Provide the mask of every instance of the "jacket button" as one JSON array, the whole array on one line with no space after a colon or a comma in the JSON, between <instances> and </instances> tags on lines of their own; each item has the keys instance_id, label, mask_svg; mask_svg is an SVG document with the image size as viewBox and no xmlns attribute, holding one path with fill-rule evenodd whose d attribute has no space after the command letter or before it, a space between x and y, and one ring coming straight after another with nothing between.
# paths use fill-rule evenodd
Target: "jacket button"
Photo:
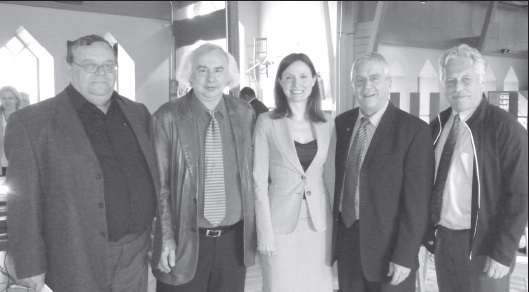
<instances>
[{"instance_id":1,"label":"jacket button","mask_svg":"<svg viewBox=\"0 0 529 292\"><path fill-rule=\"evenodd\" d=\"M106 237L106 233L104 232L100 232L100 236L102 237Z\"/></svg>"},{"instance_id":2,"label":"jacket button","mask_svg":"<svg viewBox=\"0 0 529 292\"><path fill-rule=\"evenodd\" d=\"M305 176L301 176L301 179L304 180L307 178Z\"/></svg>"},{"instance_id":3,"label":"jacket button","mask_svg":"<svg viewBox=\"0 0 529 292\"><path fill-rule=\"evenodd\" d=\"M192 232L196 232L197 229L194 227L192 227L191 230Z\"/></svg>"},{"instance_id":4,"label":"jacket button","mask_svg":"<svg viewBox=\"0 0 529 292\"><path fill-rule=\"evenodd\" d=\"M97 181L98 180L102 179L102 174L97 174L96 177Z\"/></svg>"},{"instance_id":5,"label":"jacket button","mask_svg":"<svg viewBox=\"0 0 529 292\"><path fill-rule=\"evenodd\" d=\"M197 199L195 198L193 198L193 202L196 204L197 203Z\"/></svg>"},{"instance_id":6,"label":"jacket button","mask_svg":"<svg viewBox=\"0 0 529 292\"><path fill-rule=\"evenodd\" d=\"M105 207L104 206L104 204L102 203L98 203L98 207L101 208Z\"/></svg>"},{"instance_id":7,"label":"jacket button","mask_svg":"<svg viewBox=\"0 0 529 292\"><path fill-rule=\"evenodd\" d=\"M307 191L306 194L306 196L310 196L311 195L311 191Z\"/></svg>"}]
</instances>

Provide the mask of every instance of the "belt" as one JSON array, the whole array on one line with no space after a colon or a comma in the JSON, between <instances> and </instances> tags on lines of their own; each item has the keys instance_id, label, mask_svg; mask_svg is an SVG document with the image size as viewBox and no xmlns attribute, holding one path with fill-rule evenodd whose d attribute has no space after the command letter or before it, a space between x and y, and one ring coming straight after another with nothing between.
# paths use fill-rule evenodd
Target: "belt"
<instances>
[{"instance_id":1,"label":"belt","mask_svg":"<svg viewBox=\"0 0 529 292\"><path fill-rule=\"evenodd\" d=\"M235 228L244 222L242 220L232 225L215 227L216 228L199 228L199 233L200 235L204 235L208 237L220 237L220 236L225 234L229 231Z\"/></svg>"}]
</instances>

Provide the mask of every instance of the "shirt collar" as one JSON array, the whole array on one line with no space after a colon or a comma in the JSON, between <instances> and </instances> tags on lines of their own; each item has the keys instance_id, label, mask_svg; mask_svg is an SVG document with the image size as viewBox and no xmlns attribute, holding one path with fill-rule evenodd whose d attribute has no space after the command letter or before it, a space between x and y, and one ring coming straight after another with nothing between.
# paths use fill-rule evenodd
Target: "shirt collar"
<instances>
[{"instance_id":1,"label":"shirt collar","mask_svg":"<svg viewBox=\"0 0 529 292\"><path fill-rule=\"evenodd\" d=\"M193 91L191 100L192 105L192 109L195 114L203 115L207 115L209 118L208 109L199 99L195 94ZM214 110L216 115L216 118L218 117L222 118L227 115L225 102L224 99L224 94ZM219 116L217 116L218 113Z\"/></svg>"},{"instance_id":2,"label":"shirt collar","mask_svg":"<svg viewBox=\"0 0 529 292\"><path fill-rule=\"evenodd\" d=\"M452 109L451 117L449 118L453 119L453 117L457 114L459 114L460 118L461 121L466 122L472 115L475 112L476 108L474 108L469 110L457 113L456 111Z\"/></svg>"},{"instance_id":3,"label":"shirt collar","mask_svg":"<svg viewBox=\"0 0 529 292\"><path fill-rule=\"evenodd\" d=\"M67 92L70 97L73 106L76 111L78 111L84 107L86 105L91 103L80 93L74 88L72 84L68 84L70 85L67 88ZM112 95L110 100L111 102L119 98L119 95L114 91Z\"/></svg>"},{"instance_id":4,"label":"shirt collar","mask_svg":"<svg viewBox=\"0 0 529 292\"><path fill-rule=\"evenodd\" d=\"M376 128L380 122L381 119L387 108L389 104L389 99L387 99L384 105L375 113L372 116L368 117L370 123ZM360 109L359 111L359 115L358 120L365 116Z\"/></svg>"}]
</instances>

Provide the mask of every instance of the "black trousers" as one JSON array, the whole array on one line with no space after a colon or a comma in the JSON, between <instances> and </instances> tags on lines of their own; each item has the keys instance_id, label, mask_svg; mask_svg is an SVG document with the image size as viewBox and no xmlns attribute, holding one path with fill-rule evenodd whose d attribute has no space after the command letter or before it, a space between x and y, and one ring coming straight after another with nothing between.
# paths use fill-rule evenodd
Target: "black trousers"
<instances>
[{"instance_id":1,"label":"black trousers","mask_svg":"<svg viewBox=\"0 0 529 292\"><path fill-rule=\"evenodd\" d=\"M408 277L398 285L394 286L389 284L392 278L388 277L379 282L372 282L366 279L364 275L360 255L359 220L350 227L348 229L344 222L340 219L338 231L337 254L339 289L340 292L415 292L416 270L412 269Z\"/></svg>"},{"instance_id":2,"label":"black trousers","mask_svg":"<svg viewBox=\"0 0 529 292\"><path fill-rule=\"evenodd\" d=\"M487 256L476 256L471 259L469 258L470 248L469 244L471 235L469 230L452 230L442 226L439 226L436 237L435 262L438 286L440 292L457 292L461 291L476 292L509 292L510 277L514 269L516 260L514 260L507 275L500 279L493 279L488 277L483 271L484 270Z\"/></svg>"},{"instance_id":3,"label":"black trousers","mask_svg":"<svg viewBox=\"0 0 529 292\"><path fill-rule=\"evenodd\" d=\"M220 237L209 237L201 234L199 238L199 252L197 269L194 278L189 282L185 284L177 286L169 285L157 280L157 292L244 292L246 269L244 265L243 223L239 222L233 228L228 231L223 233Z\"/></svg>"}]
</instances>

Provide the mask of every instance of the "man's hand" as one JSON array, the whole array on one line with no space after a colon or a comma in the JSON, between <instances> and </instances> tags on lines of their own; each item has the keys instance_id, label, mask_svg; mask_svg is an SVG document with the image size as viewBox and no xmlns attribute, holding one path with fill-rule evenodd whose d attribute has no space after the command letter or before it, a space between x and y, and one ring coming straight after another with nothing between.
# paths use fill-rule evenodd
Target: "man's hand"
<instances>
[{"instance_id":1,"label":"man's hand","mask_svg":"<svg viewBox=\"0 0 529 292\"><path fill-rule=\"evenodd\" d=\"M17 284L18 284L22 286L30 288L36 291L37 292L41 292L44 286L45 274L45 273L31 277L17 280Z\"/></svg>"},{"instance_id":2,"label":"man's hand","mask_svg":"<svg viewBox=\"0 0 529 292\"><path fill-rule=\"evenodd\" d=\"M258 244L257 251L262 254L265 255L270 256L274 256L277 254L277 250L276 249L275 244L268 245Z\"/></svg>"},{"instance_id":3,"label":"man's hand","mask_svg":"<svg viewBox=\"0 0 529 292\"><path fill-rule=\"evenodd\" d=\"M484 271L482 272L486 273L489 278L498 279L499 279L503 277L508 274L509 270L509 267L501 264L495 261L487 255Z\"/></svg>"},{"instance_id":4,"label":"man's hand","mask_svg":"<svg viewBox=\"0 0 529 292\"><path fill-rule=\"evenodd\" d=\"M397 285L404 281L409 275L411 269L398 265L390 261L389 266L389 270L387 276L390 277L392 276L392 279L390 283L392 285Z\"/></svg>"},{"instance_id":5,"label":"man's hand","mask_svg":"<svg viewBox=\"0 0 529 292\"><path fill-rule=\"evenodd\" d=\"M167 251L162 251L158 267L158 269L165 273L169 273L171 270L171 268L175 266L175 250L171 250Z\"/></svg>"}]
</instances>

